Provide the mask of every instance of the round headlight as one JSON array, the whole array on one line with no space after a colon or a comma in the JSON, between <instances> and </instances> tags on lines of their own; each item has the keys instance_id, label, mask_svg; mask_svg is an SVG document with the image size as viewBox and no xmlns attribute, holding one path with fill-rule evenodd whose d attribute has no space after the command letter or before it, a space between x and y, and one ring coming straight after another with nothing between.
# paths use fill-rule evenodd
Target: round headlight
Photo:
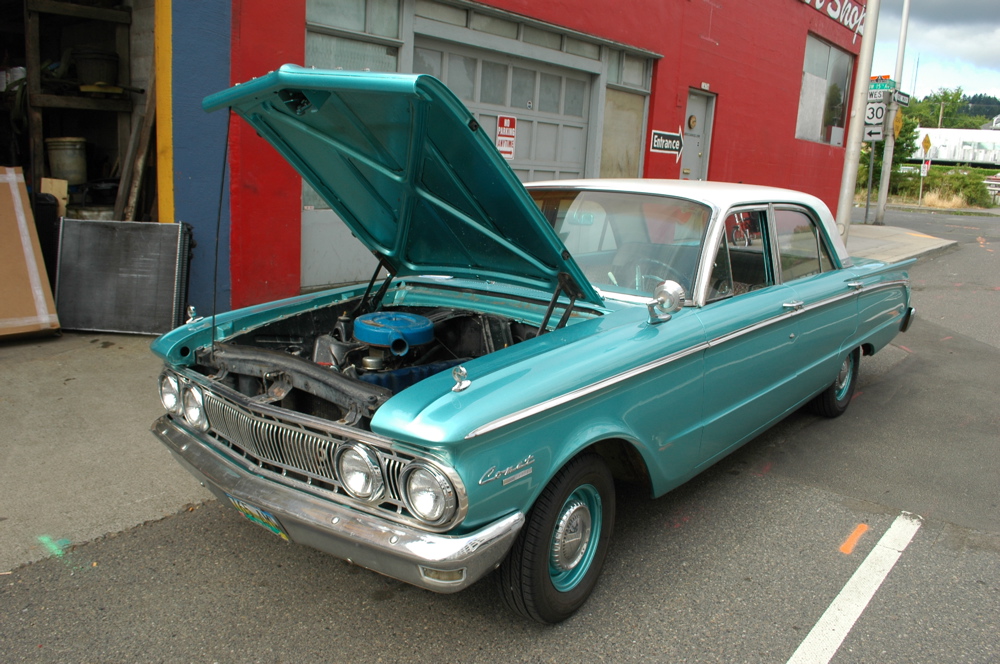
<instances>
[{"instance_id":1,"label":"round headlight","mask_svg":"<svg viewBox=\"0 0 1000 664\"><path fill-rule=\"evenodd\" d=\"M345 445L337 452L336 465L338 475L345 490L356 499L367 501L374 501L382 497L384 484L383 478L377 455L370 449L362 445Z\"/></svg>"},{"instance_id":2,"label":"round headlight","mask_svg":"<svg viewBox=\"0 0 1000 664\"><path fill-rule=\"evenodd\" d=\"M200 431L206 431L210 428L204 405L204 397L201 389L195 386L187 386L183 393L183 411L184 417L189 425Z\"/></svg>"},{"instance_id":3,"label":"round headlight","mask_svg":"<svg viewBox=\"0 0 1000 664\"><path fill-rule=\"evenodd\" d=\"M169 412L177 415L181 409L181 399L179 382L177 377L173 375L164 373L160 376L159 383L159 390L161 402L164 408Z\"/></svg>"},{"instance_id":4,"label":"round headlight","mask_svg":"<svg viewBox=\"0 0 1000 664\"><path fill-rule=\"evenodd\" d=\"M403 474L404 500L407 507L414 516L433 525L443 523L452 517L455 511L456 503L455 491L451 483L439 470L427 464L416 462L405 469Z\"/></svg>"}]
</instances>

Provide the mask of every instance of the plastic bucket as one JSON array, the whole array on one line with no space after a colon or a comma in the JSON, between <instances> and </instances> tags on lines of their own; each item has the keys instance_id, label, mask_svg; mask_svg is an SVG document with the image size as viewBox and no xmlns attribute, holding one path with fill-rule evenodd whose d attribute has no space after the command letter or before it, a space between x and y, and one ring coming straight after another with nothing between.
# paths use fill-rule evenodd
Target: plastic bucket
<instances>
[{"instance_id":1,"label":"plastic bucket","mask_svg":"<svg viewBox=\"0 0 1000 664\"><path fill-rule=\"evenodd\" d=\"M76 67L78 80L81 84L88 85L99 83L115 86L118 82L118 54L110 52L86 49L76 49L73 56Z\"/></svg>"},{"instance_id":2,"label":"plastic bucket","mask_svg":"<svg viewBox=\"0 0 1000 664\"><path fill-rule=\"evenodd\" d=\"M65 180L71 185L84 184L87 180L86 157L85 147L87 139L77 137L45 138L46 147L48 154L50 170L52 177Z\"/></svg>"}]
</instances>

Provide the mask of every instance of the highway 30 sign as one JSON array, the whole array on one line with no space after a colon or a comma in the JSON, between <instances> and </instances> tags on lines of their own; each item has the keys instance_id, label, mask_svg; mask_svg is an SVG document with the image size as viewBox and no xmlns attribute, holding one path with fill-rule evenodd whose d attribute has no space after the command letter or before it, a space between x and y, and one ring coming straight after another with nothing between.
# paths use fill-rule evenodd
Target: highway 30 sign
<instances>
[{"instance_id":1,"label":"highway 30 sign","mask_svg":"<svg viewBox=\"0 0 1000 664\"><path fill-rule=\"evenodd\" d=\"M866 125L880 125L884 124L886 112L886 104L883 102L868 102L866 107L865 122Z\"/></svg>"}]
</instances>

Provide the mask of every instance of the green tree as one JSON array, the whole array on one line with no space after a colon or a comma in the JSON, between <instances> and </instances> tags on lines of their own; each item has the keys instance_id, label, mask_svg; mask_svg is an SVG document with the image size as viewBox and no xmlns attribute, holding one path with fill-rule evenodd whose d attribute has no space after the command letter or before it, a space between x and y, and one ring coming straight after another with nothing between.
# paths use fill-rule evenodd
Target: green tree
<instances>
[{"instance_id":1,"label":"green tree","mask_svg":"<svg viewBox=\"0 0 1000 664\"><path fill-rule=\"evenodd\" d=\"M991 120L992 116L988 116L983 110L993 108L987 103L977 102L973 104L970 98L964 95L961 86L953 89L942 88L909 106L904 114L916 119L922 127L965 128L977 129ZM975 97L985 97L983 94Z\"/></svg>"},{"instance_id":2,"label":"green tree","mask_svg":"<svg viewBox=\"0 0 1000 664\"><path fill-rule=\"evenodd\" d=\"M952 89L942 88L924 98L919 102L910 106L921 127L949 127L949 124L956 115L962 104L963 93L962 87Z\"/></svg>"},{"instance_id":3,"label":"green tree","mask_svg":"<svg viewBox=\"0 0 1000 664\"><path fill-rule=\"evenodd\" d=\"M970 116L981 116L985 117L990 121L995 117L1000 115L1000 100L993 96L980 93L966 98L966 103L962 110L963 113Z\"/></svg>"}]
</instances>

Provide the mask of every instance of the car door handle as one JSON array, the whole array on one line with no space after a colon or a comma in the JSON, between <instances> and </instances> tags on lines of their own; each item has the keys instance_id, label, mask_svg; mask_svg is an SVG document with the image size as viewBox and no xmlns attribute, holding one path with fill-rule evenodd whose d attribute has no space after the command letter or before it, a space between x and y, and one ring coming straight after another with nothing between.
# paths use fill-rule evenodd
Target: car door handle
<instances>
[{"instance_id":1,"label":"car door handle","mask_svg":"<svg viewBox=\"0 0 1000 664\"><path fill-rule=\"evenodd\" d=\"M864 287L864 283L860 281L850 281L852 282L847 282L847 286L855 290L860 290Z\"/></svg>"},{"instance_id":2,"label":"car door handle","mask_svg":"<svg viewBox=\"0 0 1000 664\"><path fill-rule=\"evenodd\" d=\"M783 308L794 311L802 310L804 305L803 301L792 301L790 302L783 303Z\"/></svg>"}]
</instances>

